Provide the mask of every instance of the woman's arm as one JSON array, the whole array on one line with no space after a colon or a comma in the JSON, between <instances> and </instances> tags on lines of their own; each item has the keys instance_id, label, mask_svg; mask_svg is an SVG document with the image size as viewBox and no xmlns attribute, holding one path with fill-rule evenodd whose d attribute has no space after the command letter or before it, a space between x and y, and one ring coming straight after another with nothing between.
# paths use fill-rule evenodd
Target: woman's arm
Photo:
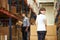
<instances>
[{"instance_id":1,"label":"woman's arm","mask_svg":"<svg viewBox=\"0 0 60 40\"><path fill-rule=\"evenodd\" d=\"M47 19L44 19L44 21L46 29L47 29Z\"/></svg>"}]
</instances>

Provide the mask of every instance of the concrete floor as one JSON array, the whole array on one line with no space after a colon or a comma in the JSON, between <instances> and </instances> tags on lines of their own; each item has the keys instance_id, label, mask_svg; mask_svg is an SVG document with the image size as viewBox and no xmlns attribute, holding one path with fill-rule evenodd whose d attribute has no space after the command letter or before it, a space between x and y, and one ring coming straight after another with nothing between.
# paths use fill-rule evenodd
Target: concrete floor
<instances>
[{"instance_id":1,"label":"concrete floor","mask_svg":"<svg viewBox=\"0 0 60 40\"><path fill-rule=\"evenodd\" d=\"M47 34L45 39L48 40L57 40L56 30L56 26L51 27L53 26L48 26L47 29ZM30 40L38 40L37 36L36 27L35 26L37 25L31 25L31 34L30 32L31 36L30 34Z\"/></svg>"}]
</instances>

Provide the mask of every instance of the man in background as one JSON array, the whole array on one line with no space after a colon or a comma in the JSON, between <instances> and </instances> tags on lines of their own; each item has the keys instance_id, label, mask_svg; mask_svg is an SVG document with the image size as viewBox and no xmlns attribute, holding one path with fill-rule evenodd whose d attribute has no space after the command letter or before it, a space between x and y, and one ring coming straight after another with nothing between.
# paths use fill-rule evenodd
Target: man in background
<instances>
[{"instance_id":1,"label":"man in background","mask_svg":"<svg viewBox=\"0 0 60 40\"><path fill-rule=\"evenodd\" d=\"M30 25L28 16L27 18L24 11L22 14L23 18L23 22L22 29L23 40L27 40L28 32L29 27Z\"/></svg>"}]
</instances>

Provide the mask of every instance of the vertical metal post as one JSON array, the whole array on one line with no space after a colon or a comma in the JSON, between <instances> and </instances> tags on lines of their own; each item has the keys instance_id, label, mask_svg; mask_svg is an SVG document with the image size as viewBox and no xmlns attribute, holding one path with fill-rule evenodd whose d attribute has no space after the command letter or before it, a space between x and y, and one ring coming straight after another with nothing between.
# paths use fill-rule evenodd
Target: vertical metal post
<instances>
[{"instance_id":1,"label":"vertical metal post","mask_svg":"<svg viewBox=\"0 0 60 40\"><path fill-rule=\"evenodd\" d=\"M27 15L29 10L29 6L28 8L27 3L25 9L26 13L26 17Z\"/></svg>"},{"instance_id":2,"label":"vertical metal post","mask_svg":"<svg viewBox=\"0 0 60 40\"><path fill-rule=\"evenodd\" d=\"M12 21L10 16L9 21L9 40L12 40L12 30L11 25L12 27ZM9 7L9 11L11 11L11 8L12 0L8 0Z\"/></svg>"},{"instance_id":3,"label":"vertical metal post","mask_svg":"<svg viewBox=\"0 0 60 40\"><path fill-rule=\"evenodd\" d=\"M11 18L9 18L9 35L10 39L8 40L12 40L12 27L11 29L12 23Z\"/></svg>"},{"instance_id":4,"label":"vertical metal post","mask_svg":"<svg viewBox=\"0 0 60 40\"><path fill-rule=\"evenodd\" d=\"M24 0L22 0L22 11L24 11Z\"/></svg>"},{"instance_id":5,"label":"vertical metal post","mask_svg":"<svg viewBox=\"0 0 60 40\"><path fill-rule=\"evenodd\" d=\"M19 6L19 0L15 0L16 4L16 8L17 14L19 12L19 8L20 4Z\"/></svg>"}]
</instances>

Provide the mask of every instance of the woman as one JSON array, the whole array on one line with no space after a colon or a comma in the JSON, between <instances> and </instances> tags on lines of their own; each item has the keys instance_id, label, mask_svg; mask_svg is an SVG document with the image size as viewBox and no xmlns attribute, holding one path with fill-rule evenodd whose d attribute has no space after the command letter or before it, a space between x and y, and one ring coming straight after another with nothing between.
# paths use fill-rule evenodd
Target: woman
<instances>
[{"instance_id":1,"label":"woman","mask_svg":"<svg viewBox=\"0 0 60 40\"><path fill-rule=\"evenodd\" d=\"M41 8L39 14L38 16L37 14L36 22L37 28L38 40L45 40L46 30L47 26L47 22L45 14L46 10L45 8Z\"/></svg>"}]
</instances>

